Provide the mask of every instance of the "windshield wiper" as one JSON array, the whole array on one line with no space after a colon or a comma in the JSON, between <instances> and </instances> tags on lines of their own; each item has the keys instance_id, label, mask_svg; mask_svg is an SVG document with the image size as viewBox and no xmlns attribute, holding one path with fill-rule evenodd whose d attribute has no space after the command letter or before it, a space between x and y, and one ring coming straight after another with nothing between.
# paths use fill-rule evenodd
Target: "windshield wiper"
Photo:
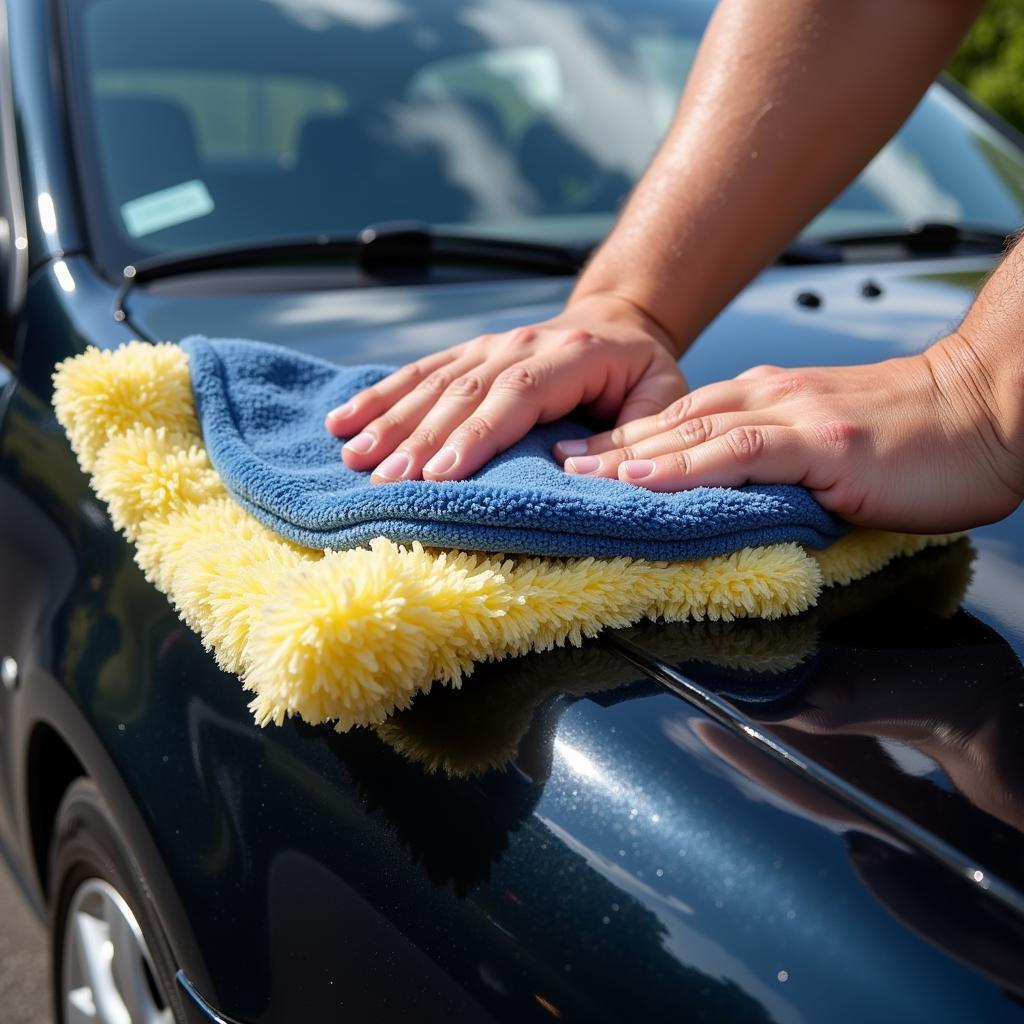
<instances>
[{"instance_id":1,"label":"windshield wiper","mask_svg":"<svg viewBox=\"0 0 1024 1024\"><path fill-rule=\"evenodd\" d=\"M877 258L870 250L898 249L911 256L926 256L947 255L964 249L979 254L999 254L1017 237L1017 232L951 222L929 221L887 231L840 234L793 241L779 256L776 262L782 265L808 265L845 263Z\"/></svg>"},{"instance_id":2,"label":"windshield wiper","mask_svg":"<svg viewBox=\"0 0 1024 1024\"><path fill-rule=\"evenodd\" d=\"M114 300L114 320L126 320L125 299L134 286L149 281L200 272L264 267L293 263L320 263L333 258L354 261L365 274L382 277L417 275L442 262L465 262L523 270L548 275L575 275L584 266L595 244L568 245L476 235L436 232L420 222L387 222L366 227L357 234L340 236L324 235L201 249L178 255L158 256L126 267ZM954 223L932 221L892 231L845 234L810 240L794 240L776 260L783 265L836 264L864 258L863 250L898 247L913 255L945 255L964 248L985 254L1002 252L1016 238L1016 232Z\"/></svg>"},{"instance_id":3,"label":"windshield wiper","mask_svg":"<svg viewBox=\"0 0 1024 1024\"><path fill-rule=\"evenodd\" d=\"M777 264L787 266L798 266L842 263L844 259L842 250L829 242L806 241L798 239L789 244L779 255L776 260Z\"/></svg>"},{"instance_id":4,"label":"windshield wiper","mask_svg":"<svg viewBox=\"0 0 1024 1024\"><path fill-rule=\"evenodd\" d=\"M824 252L834 251L836 262L844 262L849 256L864 258L857 250L897 247L914 256L945 255L966 249L979 254L999 254L1016 238L1016 230L1006 230L952 222L928 221L888 231L839 234L797 244Z\"/></svg>"},{"instance_id":5,"label":"windshield wiper","mask_svg":"<svg viewBox=\"0 0 1024 1024\"><path fill-rule=\"evenodd\" d=\"M294 263L319 263L334 258L354 261L363 272L375 276L422 274L437 263L454 262L512 268L547 275L573 275L579 272L594 247L586 243L576 246L475 235L435 232L419 222L391 222L367 226L357 234L340 236L324 235L195 250L178 255L158 256L126 267L114 300L114 320L126 320L125 302L130 291L139 283L200 272L264 267Z\"/></svg>"}]
</instances>

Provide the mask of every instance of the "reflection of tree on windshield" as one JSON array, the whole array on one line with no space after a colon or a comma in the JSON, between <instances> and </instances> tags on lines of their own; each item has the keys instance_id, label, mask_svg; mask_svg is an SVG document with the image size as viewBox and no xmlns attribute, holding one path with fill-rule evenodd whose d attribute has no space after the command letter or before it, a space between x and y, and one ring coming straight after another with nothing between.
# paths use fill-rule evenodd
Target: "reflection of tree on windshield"
<instances>
[{"instance_id":1,"label":"reflection of tree on windshield","mask_svg":"<svg viewBox=\"0 0 1024 1024\"><path fill-rule=\"evenodd\" d=\"M147 255L308 234L348 234L372 221L408 219L445 226L486 225L487 232L564 243L593 242L605 234L630 187L645 168L665 132L713 3L605 0L584 5L563 0L467 0L454 4L343 0L177 0L106 0L69 5L74 62L73 113L82 130L87 202L97 215L99 256L114 271ZM936 87L886 150L812 227L817 235L892 228L920 220L957 220L994 227L1019 221L1024 166L1013 149Z\"/></svg>"},{"instance_id":2,"label":"reflection of tree on windshield","mask_svg":"<svg viewBox=\"0 0 1024 1024\"><path fill-rule=\"evenodd\" d=\"M167 5L136 0L110 0L71 8L82 96L93 97L85 114L102 195L90 197L114 223L106 241L154 253L301 234L350 233L373 221L411 219L433 224L487 224L513 235L586 242L600 237L656 146L712 5L679 6L651 0L624 10L615 3L582 6L553 0L519 0L499 5L469 0L456 6L343 0L224 0L212 6L200 0ZM227 60L223 39L233 37L244 23L244 41ZM152 202L170 189L175 205L170 214Z\"/></svg>"}]
</instances>

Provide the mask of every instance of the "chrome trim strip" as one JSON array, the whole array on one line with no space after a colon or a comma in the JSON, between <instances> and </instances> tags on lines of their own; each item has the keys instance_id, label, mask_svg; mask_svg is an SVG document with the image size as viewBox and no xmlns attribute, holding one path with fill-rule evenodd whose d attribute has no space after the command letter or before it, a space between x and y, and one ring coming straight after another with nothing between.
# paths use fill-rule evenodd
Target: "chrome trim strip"
<instances>
[{"instance_id":1,"label":"chrome trim strip","mask_svg":"<svg viewBox=\"0 0 1024 1024\"><path fill-rule=\"evenodd\" d=\"M208 1019L213 1024L241 1024L239 1022L224 1016L214 1009L196 990L182 970L179 969L176 975L177 984L181 990Z\"/></svg>"}]
</instances>

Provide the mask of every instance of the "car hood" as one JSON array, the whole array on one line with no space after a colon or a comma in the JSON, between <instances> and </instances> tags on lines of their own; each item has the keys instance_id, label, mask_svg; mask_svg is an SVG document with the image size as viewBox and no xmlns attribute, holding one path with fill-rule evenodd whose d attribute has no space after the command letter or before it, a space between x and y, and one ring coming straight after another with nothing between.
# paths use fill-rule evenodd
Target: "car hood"
<instances>
[{"instance_id":1,"label":"car hood","mask_svg":"<svg viewBox=\"0 0 1024 1024\"><path fill-rule=\"evenodd\" d=\"M497 1001L516 988L516 970L547 979L540 1005L573 1005L588 1019L603 1019L626 981L655 1007L690 970L698 999L721 1013L810 1020L835 1011L834 991L854 992L837 1019L864 1019L889 975L869 949L889 940L859 895L954 960L1012 989L1022 932L999 917L1024 907L1024 582L1024 515L1019 513L945 548L900 561L865 581L824 595L818 609L780 622L645 624L585 646L482 668L461 691L436 690L378 732L337 736L293 722L254 738L232 711L196 711L194 754L215 777L237 781L224 809L225 831L238 836L238 870L269 893L253 914L277 916L267 962L275 972L290 943L289 997L322 990L336 962L317 973L319 951L293 937L311 929L289 909L310 886L336 894L337 911L379 928L365 901L392 908L387 919L451 973L475 971L471 984ZM130 321L149 338L176 340L192 333L264 339L341 362L401 362L446 345L552 315L571 287L560 280L303 292L279 277L263 285L169 281L132 293ZM749 286L704 334L682 363L693 386L728 376L760 362L794 365L857 363L914 352L957 325L991 260L771 269ZM918 953L907 953L903 983L916 1001L937 973ZM242 976L222 983L228 1008L256 1013L262 999ZM933 1003L939 1014L998 1012L965 981L960 1003ZM282 790L296 803L252 846L266 800L279 807ZM168 670L183 679L203 674L199 645L183 644L187 665ZM788 959L814 968L805 989L786 988ZM238 767L259 748L260 776L243 783ZM335 911L326 896L313 934L329 933ZM950 871L978 884L978 892L949 889ZM622 942L635 943L642 963L621 963ZM884 1011L896 1015L900 996L889 990ZM352 981L373 965L355 960Z\"/></svg>"},{"instance_id":2,"label":"car hood","mask_svg":"<svg viewBox=\"0 0 1024 1024\"><path fill-rule=\"evenodd\" d=\"M303 289L279 273L263 277L251 273L173 279L133 292L130 305L132 325L150 339L177 341L194 332L213 337L252 338L281 344L340 363L401 363L475 336L541 320L557 312L569 294L572 283L562 279L348 289ZM684 357L682 365L692 387L728 377L762 362L793 366L870 362L916 352L957 325L993 262L989 258L773 269L762 274L725 310ZM1005 522L973 531L972 542L977 551L964 607L998 631L1019 656L1024 657L1024 607L1019 581L1024 561L1024 515L1020 511Z\"/></svg>"}]
</instances>

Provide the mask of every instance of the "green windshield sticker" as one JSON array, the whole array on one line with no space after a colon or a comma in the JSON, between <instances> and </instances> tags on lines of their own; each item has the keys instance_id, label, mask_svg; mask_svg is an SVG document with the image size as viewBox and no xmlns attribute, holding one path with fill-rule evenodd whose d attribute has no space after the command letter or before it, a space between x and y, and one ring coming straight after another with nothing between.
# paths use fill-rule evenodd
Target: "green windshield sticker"
<instances>
[{"instance_id":1,"label":"green windshield sticker","mask_svg":"<svg viewBox=\"0 0 1024 1024\"><path fill-rule=\"evenodd\" d=\"M197 178L126 202L121 207L121 216L129 235L135 239L178 224L197 219L211 213L214 208L214 202L205 184Z\"/></svg>"}]
</instances>

